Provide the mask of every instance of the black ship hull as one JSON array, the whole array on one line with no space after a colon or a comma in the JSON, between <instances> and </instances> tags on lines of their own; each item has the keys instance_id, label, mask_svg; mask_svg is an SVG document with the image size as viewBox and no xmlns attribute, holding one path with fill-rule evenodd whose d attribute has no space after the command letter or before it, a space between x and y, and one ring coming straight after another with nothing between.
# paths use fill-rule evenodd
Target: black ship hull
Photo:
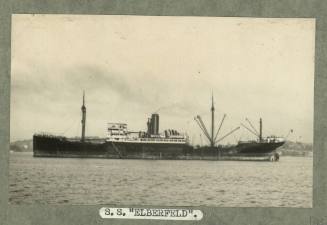
<instances>
[{"instance_id":1,"label":"black ship hull","mask_svg":"<svg viewBox=\"0 0 327 225\"><path fill-rule=\"evenodd\" d=\"M36 157L65 157L88 158L130 159L180 160L253 160L276 161L279 157L275 150L280 146L284 144L284 142L272 143L247 143L239 144L234 146L206 147L195 148L187 144L167 143L153 143L131 142L107 142L103 139L90 140L86 139L83 143L79 140L70 139L63 137L40 135L33 135L33 155Z\"/></svg>"}]
</instances>

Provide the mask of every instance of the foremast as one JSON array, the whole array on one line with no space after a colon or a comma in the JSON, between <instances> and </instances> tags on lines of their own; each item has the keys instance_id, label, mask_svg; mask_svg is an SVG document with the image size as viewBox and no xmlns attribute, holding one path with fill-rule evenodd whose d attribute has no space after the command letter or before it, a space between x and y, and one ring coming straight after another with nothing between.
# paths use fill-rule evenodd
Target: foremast
<instances>
[{"instance_id":1,"label":"foremast","mask_svg":"<svg viewBox=\"0 0 327 225\"><path fill-rule=\"evenodd\" d=\"M214 140L215 142L214 137L214 111L215 113L214 103L213 92L212 94L212 99L211 114L211 142L210 140L211 147L214 147L214 143L215 145Z\"/></svg>"},{"instance_id":2,"label":"foremast","mask_svg":"<svg viewBox=\"0 0 327 225\"><path fill-rule=\"evenodd\" d=\"M85 99L85 93L83 90L83 104L81 108L82 114L82 119L81 121L82 127L81 142L84 142L85 140L85 134L86 118L86 114Z\"/></svg>"}]
</instances>

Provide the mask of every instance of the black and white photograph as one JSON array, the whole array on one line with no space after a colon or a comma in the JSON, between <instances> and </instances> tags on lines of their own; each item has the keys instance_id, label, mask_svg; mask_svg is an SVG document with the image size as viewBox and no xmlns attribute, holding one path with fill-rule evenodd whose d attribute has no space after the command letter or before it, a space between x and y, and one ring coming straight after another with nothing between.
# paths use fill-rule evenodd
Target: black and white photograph
<instances>
[{"instance_id":1,"label":"black and white photograph","mask_svg":"<svg viewBox=\"0 0 327 225\"><path fill-rule=\"evenodd\" d=\"M9 204L99 205L106 204L124 206L142 205L149 206L268 207L312 208L313 187L313 136L315 37L315 19L303 18L192 17L178 16L88 15L39 14L12 14L11 43L10 149L9 160Z\"/></svg>"}]
</instances>

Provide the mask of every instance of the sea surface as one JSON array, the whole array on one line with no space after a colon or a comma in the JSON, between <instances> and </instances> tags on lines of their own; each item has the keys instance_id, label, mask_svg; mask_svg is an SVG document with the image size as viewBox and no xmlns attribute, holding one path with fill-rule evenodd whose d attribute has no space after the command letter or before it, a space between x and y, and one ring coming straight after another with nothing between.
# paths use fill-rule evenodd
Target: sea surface
<instances>
[{"instance_id":1,"label":"sea surface","mask_svg":"<svg viewBox=\"0 0 327 225\"><path fill-rule=\"evenodd\" d=\"M116 204L120 206L129 205L194 206L243 207L303 207L308 208L312 207L312 188L313 162L311 157L281 157L279 162L210 161L155 160L134 160L100 159L44 158L33 158L32 153L10 153L9 204L64 204L68 205L105 204Z\"/></svg>"}]
</instances>

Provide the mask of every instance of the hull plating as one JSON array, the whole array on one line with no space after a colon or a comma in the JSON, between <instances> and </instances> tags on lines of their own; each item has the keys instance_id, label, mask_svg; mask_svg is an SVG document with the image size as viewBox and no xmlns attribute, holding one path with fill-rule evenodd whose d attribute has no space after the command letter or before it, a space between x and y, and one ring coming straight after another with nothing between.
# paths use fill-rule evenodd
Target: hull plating
<instances>
[{"instance_id":1,"label":"hull plating","mask_svg":"<svg viewBox=\"0 0 327 225\"><path fill-rule=\"evenodd\" d=\"M89 141L81 142L77 140L72 140L62 137L58 137L38 135L34 135L33 140L33 152L35 157L71 157L86 158L139 159L146 159L197 160L275 160L277 156L274 150L284 143L247 143L229 147L217 147L213 148L209 147L194 148L186 144L149 143L127 143L121 142Z\"/></svg>"}]
</instances>

